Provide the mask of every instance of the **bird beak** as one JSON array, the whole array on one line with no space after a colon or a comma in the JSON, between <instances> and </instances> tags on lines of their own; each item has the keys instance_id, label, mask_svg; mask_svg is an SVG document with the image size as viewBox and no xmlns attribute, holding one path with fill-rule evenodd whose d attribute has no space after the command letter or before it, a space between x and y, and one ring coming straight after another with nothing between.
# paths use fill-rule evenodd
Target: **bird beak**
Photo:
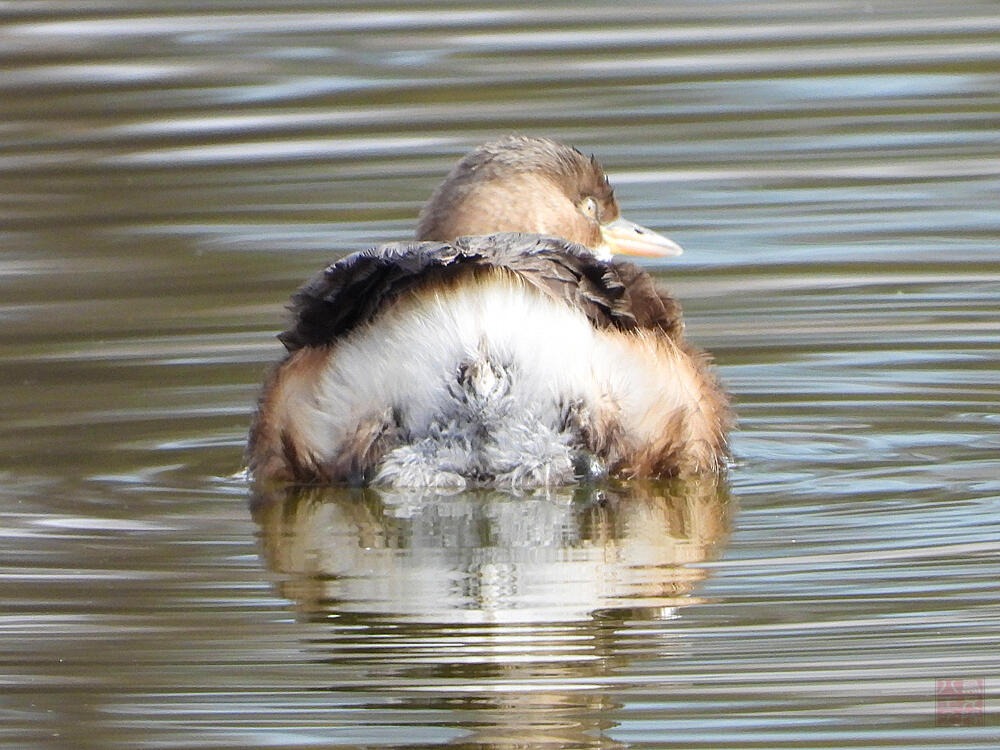
<instances>
[{"instance_id":1,"label":"bird beak","mask_svg":"<svg viewBox=\"0 0 1000 750\"><path fill-rule=\"evenodd\" d=\"M652 257L663 257L676 256L682 254L683 250L678 244L666 237L649 229L620 217L609 224L601 225L601 231L604 242L612 254L622 254Z\"/></svg>"}]
</instances>

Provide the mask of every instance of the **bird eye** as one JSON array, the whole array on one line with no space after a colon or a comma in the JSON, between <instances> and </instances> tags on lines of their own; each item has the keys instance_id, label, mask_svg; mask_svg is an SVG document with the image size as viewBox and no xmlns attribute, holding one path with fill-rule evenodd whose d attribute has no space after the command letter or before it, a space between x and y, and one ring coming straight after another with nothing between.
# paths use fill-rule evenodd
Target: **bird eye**
<instances>
[{"instance_id":1,"label":"bird eye","mask_svg":"<svg viewBox=\"0 0 1000 750\"><path fill-rule=\"evenodd\" d=\"M594 219L598 219L598 202L592 197L588 196L581 201L579 205L580 210L584 215Z\"/></svg>"}]
</instances>

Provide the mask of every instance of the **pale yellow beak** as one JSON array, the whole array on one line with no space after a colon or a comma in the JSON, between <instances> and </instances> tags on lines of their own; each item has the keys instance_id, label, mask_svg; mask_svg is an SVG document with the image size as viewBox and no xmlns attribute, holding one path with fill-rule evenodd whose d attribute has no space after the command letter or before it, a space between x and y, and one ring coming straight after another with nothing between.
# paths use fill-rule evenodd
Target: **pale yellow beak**
<instances>
[{"instance_id":1,"label":"pale yellow beak","mask_svg":"<svg viewBox=\"0 0 1000 750\"><path fill-rule=\"evenodd\" d=\"M612 222L601 226L601 231L604 242L611 254L622 254L652 257L667 257L681 255L683 250L678 244L666 237L649 229L620 217Z\"/></svg>"}]
</instances>

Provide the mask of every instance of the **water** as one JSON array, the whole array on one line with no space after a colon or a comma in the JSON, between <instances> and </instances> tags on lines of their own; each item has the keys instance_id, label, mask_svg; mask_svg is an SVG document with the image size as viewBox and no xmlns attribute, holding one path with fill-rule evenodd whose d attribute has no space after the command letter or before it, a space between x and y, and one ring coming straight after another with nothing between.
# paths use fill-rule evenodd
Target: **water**
<instances>
[{"instance_id":1,"label":"water","mask_svg":"<svg viewBox=\"0 0 1000 750\"><path fill-rule=\"evenodd\" d=\"M0 742L12 747L464 746L469 747L995 747L997 742L1000 438L998 356L1000 293L1000 13L994 3L876 2L487 5L135 2L16 2L0 5L0 496L0 716ZM513 130L562 138L602 157L628 216L678 239L688 253L653 269L684 303L690 338L713 352L739 411L734 465L726 478L548 492L524 499L486 493L438 497L352 492L252 494L237 472L259 380L281 353L282 306L296 285L331 258L373 242L408 238L420 205L453 161L474 144ZM984 680L985 714L971 701L957 714L935 692L939 680Z\"/></svg>"}]
</instances>

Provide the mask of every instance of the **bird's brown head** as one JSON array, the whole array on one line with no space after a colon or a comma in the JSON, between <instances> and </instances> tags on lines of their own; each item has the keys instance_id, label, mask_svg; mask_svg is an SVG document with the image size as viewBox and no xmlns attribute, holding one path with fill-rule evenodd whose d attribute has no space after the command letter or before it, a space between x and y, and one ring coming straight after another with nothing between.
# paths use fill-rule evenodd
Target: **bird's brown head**
<instances>
[{"instance_id":1,"label":"bird's brown head","mask_svg":"<svg viewBox=\"0 0 1000 750\"><path fill-rule=\"evenodd\" d=\"M599 257L609 258L614 253L662 256L680 254L681 248L665 237L621 218L618 205L607 177L597 160L561 143L548 139L519 136L508 136L481 146L464 157L437 188L420 214L416 239L447 241L466 235L486 235L501 232L525 232L557 236L587 246Z\"/></svg>"}]
</instances>

